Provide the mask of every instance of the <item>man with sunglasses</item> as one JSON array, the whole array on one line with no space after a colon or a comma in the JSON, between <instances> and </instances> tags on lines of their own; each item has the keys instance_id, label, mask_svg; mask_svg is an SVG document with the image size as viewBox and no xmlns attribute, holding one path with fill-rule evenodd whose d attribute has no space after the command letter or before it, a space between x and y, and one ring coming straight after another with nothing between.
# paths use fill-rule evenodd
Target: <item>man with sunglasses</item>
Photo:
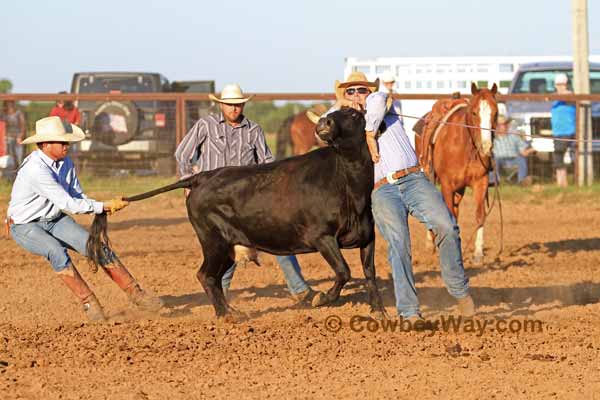
<instances>
[{"instance_id":1,"label":"man with sunglasses","mask_svg":"<svg viewBox=\"0 0 600 400\"><path fill-rule=\"evenodd\" d=\"M83 140L86 136L78 126L62 121L59 117L53 116L36 121L36 134L23 141L23 144L35 143L39 149L30 154L20 166L12 190L6 220L7 230L18 245L31 253L45 257L50 263L55 273L80 301L89 320L94 321L101 321L106 319L102 308L95 295L83 279L74 265L67 251L71 249L85 256L89 233L66 214L100 214L104 212L111 214L127 206L127 202L117 198L103 203L89 198L83 193L72 160L67 156L70 143ZM106 273L127 295L132 303L142 309L150 311L158 311L162 305L161 301L144 291L115 254L106 252L102 267Z\"/></svg>"},{"instance_id":2,"label":"man with sunglasses","mask_svg":"<svg viewBox=\"0 0 600 400\"><path fill-rule=\"evenodd\" d=\"M210 99L218 103L221 112L217 114L212 114L197 121L183 139L176 150L175 157L179 166L180 178L185 178L195 173L202 172L224 167L253 165L273 162L274 158L267 144L262 128L256 123L246 118L243 114L245 104L251 97L245 97L238 84L229 84L224 87L220 97L209 94ZM296 256L291 256L276 256L277 261L283 273L289 290L293 298L299 303L312 304L317 292L312 290L302 275ZM222 289L227 295L236 267L235 262L225 273L222 279ZM187 197L190 189L186 189Z\"/></svg>"},{"instance_id":3,"label":"man with sunglasses","mask_svg":"<svg viewBox=\"0 0 600 400\"><path fill-rule=\"evenodd\" d=\"M475 306L469 293L468 280L465 275L462 258L461 243L458 225L445 204L441 194L425 176L419 167L417 157L408 137L405 132L401 117L394 107L387 108L387 93L381 91L372 93L378 88L378 81L370 82L362 72L354 72L343 82L336 82L336 96L338 100L330 112L341 106L349 106L365 113L367 141L374 164L374 189L372 193L372 208L376 226L388 243L388 259L391 265L398 315L405 319L422 319L413 275L408 215L415 217L435 234L435 242L439 250L442 277L449 292L458 302L458 313L469 318L475 314Z\"/></svg>"}]
</instances>

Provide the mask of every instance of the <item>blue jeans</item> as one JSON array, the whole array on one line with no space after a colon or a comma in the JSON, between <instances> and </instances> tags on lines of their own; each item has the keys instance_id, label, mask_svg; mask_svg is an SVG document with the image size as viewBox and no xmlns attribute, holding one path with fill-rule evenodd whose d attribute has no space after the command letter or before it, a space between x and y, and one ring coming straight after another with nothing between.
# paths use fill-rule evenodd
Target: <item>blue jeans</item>
<instances>
[{"instance_id":1,"label":"blue jeans","mask_svg":"<svg viewBox=\"0 0 600 400\"><path fill-rule=\"evenodd\" d=\"M435 243L439 250L440 263L442 277L450 295L456 298L462 298L468 296L468 280L465 275L462 259L461 241L458 225L446 205L441 194L421 171L404 177L394 184L384 184L372 193L372 208L375 221L377 227L388 243L388 258L392 271L397 311L400 316L407 318L419 314L419 305L412 267L410 236L408 221L409 214L416 218L435 234Z\"/></svg>"},{"instance_id":2,"label":"blue jeans","mask_svg":"<svg viewBox=\"0 0 600 400\"><path fill-rule=\"evenodd\" d=\"M12 155L14 160L15 164L13 168L18 168L23 158L23 154L24 146L20 144L18 144L16 138L6 138L7 154Z\"/></svg>"},{"instance_id":3,"label":"blue jeans","mask_svg":"<svg viewBox=\"0 0 600 400\"><path fill-rule=\"evenodd\" d=\"M277 261L284 275L289 291L293 294L298 294L311 288L309 286L302 275L296 256L292 255L293 256L276 256ZM222 289L229 289L236 267L235 262L225 273L222 279Z\"/></svg>"},{"instance_id":4,"label":"blue jeans","mask_svg":"<svg viewBox=\"0 0 600 400\"><path fill-rule=\"evenodd\" d=\"M63 214L54 220L33 222L22 224L13 224L10 228L11 235L17 244L26 250L34 254L40 255L49 260L54 271L58 273L72 263L67 251L69 249L74 250L84 256L87 256L86 245L89 235L88 231L75 222L70 216ZM114 254L112 254L104 261L103 266L114 259Z\"/></svg>"},{"instance_id":5,"label":"blue jeans","mask_svg":"<svg viewBox=\"0 0 600 400\"><path fill-rule=\"evenodd\" d=\"M497 171L499 176L501 176L502 169L506 167L510 168L516 166L518 169L518 177L517 179L519 183L528 176L528 172L527 159L522 156L518 156L513 158L499 158L495 159ZM489 176L489 183L495 183L495 177L493 171L490 171Z\"/></svg>"}]
</instances>

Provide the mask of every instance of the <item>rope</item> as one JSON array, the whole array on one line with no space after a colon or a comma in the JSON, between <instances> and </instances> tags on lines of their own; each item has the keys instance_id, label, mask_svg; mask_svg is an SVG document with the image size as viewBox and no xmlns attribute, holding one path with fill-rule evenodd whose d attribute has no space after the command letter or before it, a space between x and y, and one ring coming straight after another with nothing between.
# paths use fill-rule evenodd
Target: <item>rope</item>
<instances>
[{"instance_id":1,"label":"rope","mask_svg":"<svg viewBox=\"0 0 600 400\"><path fill-rule=\"evenodd\" d=\"M534 138L540 138L552 140L556 141L573 142L585 142L600 143L600 139L571 139L556 137L551 137L542 135L532 134L528 134L517 131L507 131L506 134L512 134L525 137L528 136ZM426 118L414 116L403 114L398 115L405 118L409 118L413 119L422 120L426 122L435 122L441 124L452 125L470 128L486 130L493 132L495 132L495 129L487 128L459 123L449 122L442 120L430 120Z\"/></svg>"}]
</instances>

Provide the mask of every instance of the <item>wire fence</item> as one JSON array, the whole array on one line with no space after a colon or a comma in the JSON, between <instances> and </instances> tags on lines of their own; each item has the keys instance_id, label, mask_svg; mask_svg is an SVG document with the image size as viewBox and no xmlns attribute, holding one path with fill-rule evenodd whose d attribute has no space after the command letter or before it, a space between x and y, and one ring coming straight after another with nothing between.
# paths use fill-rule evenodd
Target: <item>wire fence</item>
<instances>
[{"instance_id":1,"label":"wire fence","mask_svg":"<svg viewBox=\"0 0 600 400\"><path fill-rule=\"evenodd\" d=\"M189 93L39 94L0 94L0 101L15 101L26 117L28 136L34 133L35 120L47 116L57 100L74 100L81 114L80 125L86 134L86 139L72 147L71 154L81 172L92 175L114 176L119 175L176 175L176 169L173 155L178 143L199 118L218 111L218 107L208 98L208 94ZM291 143L284 125L294 115L300 114L316 104L330 105L335 100L334 93L256 93L245 109L246 116L264 127L267 137L267 141L273 152L279 147L279 157L292 155ZM591 113L593 138L592 154L596 175L600 177L600 158L593 155L600 150L600 119L600 112L597 116L588 104L600 103L600 95L519 94L519 95L497 95L499 103L515 102L546 103L556 100L562 100L575 103L578 110ZM396 94L396 98L402 100L407 134L412 135L412 127L431 107L435 100L449 98L450 94ZM552 142L549 109L549 105L546 112L539 112L512 132L523 136L532 143L551 150L551 146L543 143ZM552 179L551 151L539 151L528 159L530 174L540 181ZM583 140L583 132L577 132L576 140ZM577 175L578 164L574 162L572 172ZM34 149L30 145L24 153Z\"/></svg>"}]
</instances>

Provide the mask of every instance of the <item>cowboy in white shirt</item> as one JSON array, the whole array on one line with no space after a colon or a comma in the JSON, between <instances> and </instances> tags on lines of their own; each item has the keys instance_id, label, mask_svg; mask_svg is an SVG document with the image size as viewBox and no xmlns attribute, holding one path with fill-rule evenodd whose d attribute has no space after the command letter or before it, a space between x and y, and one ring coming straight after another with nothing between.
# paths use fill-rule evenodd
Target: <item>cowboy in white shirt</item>
<instances>
[{"instance_id":1,"label":"cowboy in white shirt","mask_svg":"<svg viewBox=\"0 0 600 400\"><path fill-rule=\"evenodd\" d=\"M11 234L16 243L33 254L41 255L49 260L53 269L60 278L82 303L85 312L90 320L106 320L101 306L93 292L82 278L73 264L67 250L74 250L86 256L86 245L89 233L65 213L80 214L91 213L100 214L104 212L111 214L125 207L128 203L118 198L105 202L99 202L89 198L83 193L71 159L67 156L69 143L83 140L86 136L79 127L62 121L59 117L47 117L36 122L36 134L24 140L23 144L36 143L38 148L27 157L20 166L13 186L6 220ZM157 311L162 305L159 299L149 295L143 290L114 253L107 253L103 265L104 272L128 295L131 302L143 309Z\"/></svg>"}]
</instances>

